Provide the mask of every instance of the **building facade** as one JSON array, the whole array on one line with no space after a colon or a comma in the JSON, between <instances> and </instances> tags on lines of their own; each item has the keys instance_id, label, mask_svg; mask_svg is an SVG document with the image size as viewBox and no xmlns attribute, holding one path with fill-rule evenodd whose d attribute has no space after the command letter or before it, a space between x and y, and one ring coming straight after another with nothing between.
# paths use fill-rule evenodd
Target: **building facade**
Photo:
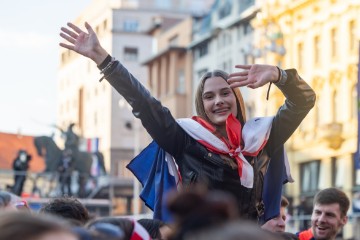
<instances>
[{"instance_id":1,"label":"building facade","mask_svg":"<svg viewBox=\"0 0 360 240\"><path fill-rule=\"evenodd\" d=\"M260 1L261 11L252 23L257 32L253 48L253 53L258 63L276 64L284 68L296 68L301 76L312 86L316 93L317 99L316 104L303 122L286 144L295 184L287 184L285 194L293 200L293 205L307 209L303 214L311 214L313 196L317 191L329 187L338 187L344 190L353 201L354 195L359 189L359 179L354 166L354 157L358 144L357 119L358 110L357 93L357 66L359 59L358 51L360 2L348 0L344 1L329 0L315 1L306 0L286 1L288 0ZM272 88L269 103L259 102L255 109L261 114L274 114L284 100L279 90ZM355 236L356 226L350 222L346 227L343 234L345 238ZM264 90L260 95L265 96Z\"/></svg>"},{"instance_id":2,"label":"building facade","mask_svg":"<svg viewBox=\"0 0 360 240\"><path fill-rule=\"evenodd\" d=\"M233 67L237 64L252 64L254 59L248 52L248 47L253 41L253 29L249 22L256 16L258 9L254 0L221 1L217 0L208 14L194 23L193 30L193 36L192 41L189 46L189 50L191 50L193 59L192 90L193 88L192 96L195 96L195 92L201 77L205 72L217 69L230 73L238 70ZM247 108L247 118L253 117L253 99L251 96L252 93L246 89L241 89ZM193 113L195 113L194 100L193 102Z\"/></svg>"}]
</instances>

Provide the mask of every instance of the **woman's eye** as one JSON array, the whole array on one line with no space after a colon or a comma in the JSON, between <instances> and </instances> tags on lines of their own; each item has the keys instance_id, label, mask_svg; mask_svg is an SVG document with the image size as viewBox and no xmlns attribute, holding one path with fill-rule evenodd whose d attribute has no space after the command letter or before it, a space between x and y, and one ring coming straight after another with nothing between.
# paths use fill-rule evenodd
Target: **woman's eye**
<instances>
[{"instance_id":1,"label":"woman's eye","mask_svg":"<svg viewBox=\"0 0 360 240\"><path fill-rule=\"evenodd\" d=\"M231 93L229 92L224 92L223 95L225 96L227 96Z\"/></svg>"},{"instance_id":2,"label":"woman's eye","mask_svg":"<svg viewBox=\"0 0 360 240\"><path fill-rule=\"evenodd\" d=\"M212 98L212 96L210 95L205 95L204 94L203 99L207 99L207 100Z\"/></svg>"}]
</instances>

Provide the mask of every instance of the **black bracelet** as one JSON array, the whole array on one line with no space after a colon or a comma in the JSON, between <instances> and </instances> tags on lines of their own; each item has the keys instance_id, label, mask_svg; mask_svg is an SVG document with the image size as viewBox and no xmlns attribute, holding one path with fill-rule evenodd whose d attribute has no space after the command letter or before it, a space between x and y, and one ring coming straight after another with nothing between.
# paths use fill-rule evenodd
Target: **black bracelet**
<instances>
[{"instance_id":1,"label":"black bracelet","mask_svg":"<svg viewBox=\"0 0 360 240\"><path fill-rule=\"evenodd\" d=\"M279 77L278 77L277 81L273 82L276 83L277 83L282 79L283 75L282 77L282 72L280 68L277 66L276 67L278 70Z\"/></svg>"},{"instance_id":2,"label":"black bracelet","mask_svg":"<svg viewBox=\"0 0 360 240\"><path fill-rule=\"evenodd\" d=\"M111 63L112 58L110 54L104 59L104 61L102 63L97 66L99 70L101 70L105 68L109 63L110 61Z\"/></svg>"}]
</instances>

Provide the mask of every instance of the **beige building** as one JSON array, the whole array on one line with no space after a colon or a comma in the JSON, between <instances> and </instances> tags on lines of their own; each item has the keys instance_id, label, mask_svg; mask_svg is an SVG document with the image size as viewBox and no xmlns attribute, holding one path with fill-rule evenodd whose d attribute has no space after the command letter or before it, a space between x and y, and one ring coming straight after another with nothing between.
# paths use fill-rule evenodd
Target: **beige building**
<instances>
[{"instance_id":1,"label":"beige building","mask_svg":"<svg viewBox=\"0 0 360 240\"><path fill-rule=\"evenodd\" d=\"M169 108L175 118L190 117L192 113L192 99L191 95L192 89L191 77L192 71L192 59L191 54L186 48L191 41L192 29L192 17L190 16L169 29L163 30L161 24L155 28L152 32L156 40L158 52L143 63L149 68L149 86L154 96L161 101L163 105ZM162 22L166 22L165 18Z\"/></svg>"},{"instance_id":2,"label":"beige building","mask_svg":"<svg viewBox=\"0 0 360 240\"><path fill-rule=\"evenodd\" d=\"M358 45L360 38L359 25L360 1L345 0L341 1L333 0L275 0L261 2L261 12L253 22L257 32L254 47L257 62L262 63L277 64L285 68L296 68L301 76L314 88L317 96L317 104L286 144L295 183L287 185L285 193L293 199L293 204L298 205L301 199L305 200L310 210L312 206L312 198L317 191L329 187L338 187L343 189L351 199L360 186L354 167L354 154L357 149L358 142L357 127L357 83ZM280 91L273 86L269 102L259 101L256 107L258 114L273 114L284 100ZM354 225L350 223L345 227L344 238L352 237ZM265 97L265 90L259 94Z\"/></svg>"}]
</instances>

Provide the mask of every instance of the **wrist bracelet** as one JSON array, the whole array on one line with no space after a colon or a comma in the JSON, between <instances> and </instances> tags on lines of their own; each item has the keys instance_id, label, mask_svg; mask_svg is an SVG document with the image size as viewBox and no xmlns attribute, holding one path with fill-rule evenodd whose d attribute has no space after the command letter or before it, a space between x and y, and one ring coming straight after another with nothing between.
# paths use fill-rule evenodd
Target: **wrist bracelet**
<instances>
[{"instance_id":1,"label":"wrist bracelet","mask_svg":"<svg viewBox=\"0 0 360 240\"><path fill-rule=\"evenodd\" d=\"M274 82L276 85L285 85L286 82L288 77L286 71L280 68L278 68L280 72L279 78L278 81Z\"/></svg>"},{"instance_id":2,"label":"wrist bracelet","mask_svg":"<svg viewBox=\"0 0 360 240\"><path fill-rule=\"evenodd\" d=\"M103 60L103 62L98 65L97 66L99 70L100 70L104 69L111 60L112 58L110 54L106 55L108 56Z\"/></svg>"},{"instance_id":3,"label":"wrist bracelet","mask_svg":"<svg viewBox=\"0 0 360 240\"><path fill-rule=\"evenodd\" d=\"M278 75L279 73L278 79L273 83L278 83L282 78L282 73L281 69L277 66L276 67L278 71Z\"/></svg>"},{"instance_id":4,"label":"wrist bracelet","mask_svg":"<svg viewBox=\"0 0 360 240\"><path fill-rule=\"evenodd\" d=\"M111 59L107 64L100 72L100 74L104 74L99 80L100 83L105 77L105 74L104 73L109 69L110 69L115 61L115 58L113 57L111 57Z\"/></svg>"}]
</instances>

